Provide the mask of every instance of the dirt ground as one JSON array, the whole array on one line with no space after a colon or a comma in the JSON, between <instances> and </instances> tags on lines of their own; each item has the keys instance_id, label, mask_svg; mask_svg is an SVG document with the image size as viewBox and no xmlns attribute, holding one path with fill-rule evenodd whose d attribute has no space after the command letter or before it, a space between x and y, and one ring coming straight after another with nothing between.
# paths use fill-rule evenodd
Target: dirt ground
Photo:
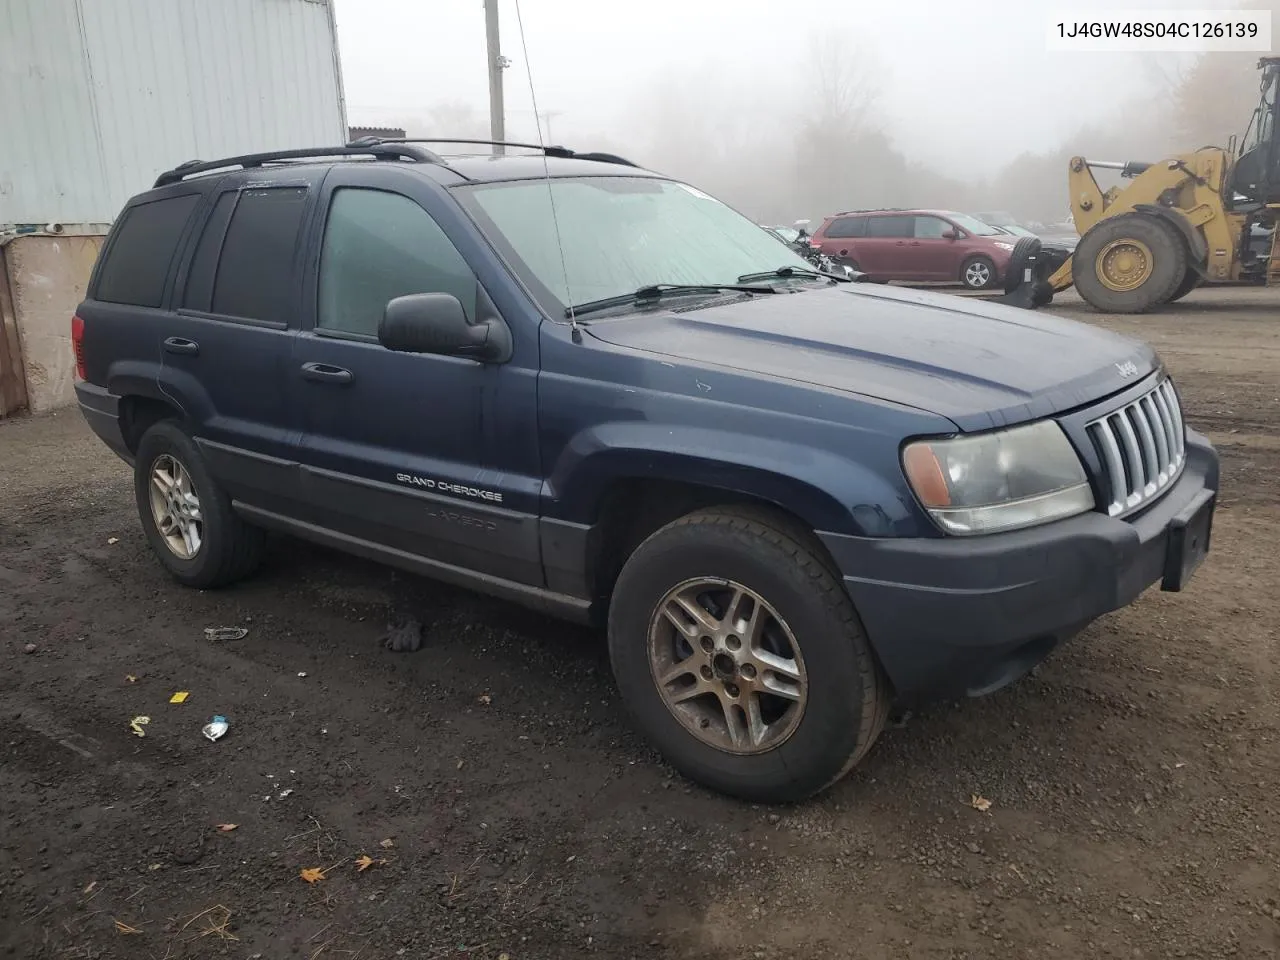
<instances>
[{"instance_id":1,"label":"dirt ground","mask_svg":"<svg viewBox=\"0 0 1280 960\"><path fill-rule=\"evenodd\" d=\"M1178 379L1191 423L1213 435L1225 460L1212 554L1184 594L1147 593L1135 606L1103 619L1024 681L987 699L940 704L887 731L862 767L816 802L774 810L725 800L675 778L627 726L598 635L423 580L412 587L435 619L419 654L392 654L377 647L393 579L386 569L297 543L278 542L259 577L227 592L195 593L172 584L149 555L134 512L129 473L87 430L76 412L0 424L0 956L28 958L282 958L455 960L557 958L1271 958L1280 957L1280 614L1280 303L1272 291L1196 291L1173 313L1127 320L1092 316L1068 296L1051 308L1153 341ZM229 717L230 733L214 744L199 732L213 713ZM245 625L246 639L212 644L204 627ZM150 716L141 739L129 727L137 715ZM986 813L969 806L973 793L992 800ZM312 885L299 876L309 867L328 871Z\"/></svg>"}]
</instances>

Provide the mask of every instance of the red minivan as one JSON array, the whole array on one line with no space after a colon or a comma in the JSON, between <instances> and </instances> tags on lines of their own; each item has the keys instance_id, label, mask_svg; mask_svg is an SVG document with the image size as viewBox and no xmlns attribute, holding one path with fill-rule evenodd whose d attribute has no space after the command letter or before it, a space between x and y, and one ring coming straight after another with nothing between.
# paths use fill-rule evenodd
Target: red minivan
<instances>
[{"instance_id":1,"label":"red minivan","mask_svg":"<svg viewBox=\"0 0 1280 960\"><path fill-rule=\"evenodd\" d=\"M827 217L809 243L837 261L869 275L873 280L936 281L960 282L970 289L987 289L1002 281L1017 238L963 213L934 210L871 210L846 212Z\"/></svg>"}]
</instances>

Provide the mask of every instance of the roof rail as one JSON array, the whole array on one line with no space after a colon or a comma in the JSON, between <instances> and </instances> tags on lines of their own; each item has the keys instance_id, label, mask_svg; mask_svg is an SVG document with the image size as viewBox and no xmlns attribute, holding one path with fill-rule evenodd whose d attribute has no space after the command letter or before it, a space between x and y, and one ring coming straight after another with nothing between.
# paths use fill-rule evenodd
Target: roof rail
<instances>
[{"instance_id":1,"label":"roof rail","mask_svg":"<svg viewBox=\"0 0 1280 960\"><path fill-rule=\"evenodd\" d=\"M512 147L537 150L550 157L585 160L617 164L636 167L635 163L614 154L602 152L592 152L580 153L562 146L517 142L462 138L383 138L370 136L353 141L348 145L352 147L366 147L384 144L459 144Z\"/></svg>"},{"instance_id":2,"label":"roof rail","mask_svg":"<svg viewBox=\"0 0 1280 960\"><path fill-rule=\"evenodd\" d=\"M365 138L350 144L338 147L309 148L268 152L238 156L209 161L191 160L161 174L154 183L154 188L177 183L197 174L234 168L246 169L263 166L270 163L343 156L371 156L377 159L408 160L445 165L443 160L433 152L408 142L384 141L373 142L373 138Z\"/></svg>"}]
</instances>

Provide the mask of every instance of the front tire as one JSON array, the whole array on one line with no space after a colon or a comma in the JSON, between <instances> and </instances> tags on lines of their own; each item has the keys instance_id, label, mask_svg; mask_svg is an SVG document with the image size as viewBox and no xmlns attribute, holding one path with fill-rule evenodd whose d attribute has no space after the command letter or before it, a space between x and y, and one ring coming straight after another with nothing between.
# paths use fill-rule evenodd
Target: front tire
<instances>
[{"instance_id":1,"label":"front tire","mask_svg":"<svg viewBox=\"0 0 1280 960\"><path fill-rule=\"evenodd\" d=\"M884 727L890 692L843 586L805 534L780 517L756 510L714 509L694 513L670 523L646 539L627 561L616 584L609 616L609 651L618 686L640 729L681 774L712 789L753 802L800 801L837 781L863 757Z\"/></svg>"},{"instance_id":2,"label":"front tire","mask_svg":"<svg viewBox=\"0 0 1280 960\"><path fill-rule=\"evenodd\" d=\"M960 279L966 288L972 290L981 290L988 289L996 283L997 273L993 260L984 256L976 256L965 261L961 268Z\"/></svg>"},{"instance_id":3,"label":"front tire","mask_svg":"<svg viewBox=\"0 0 1280 960\"><path fill-rule=\"evenodd\" d=\"M1073 281L1082 298L1097 310L1106 313L1132 314L1143 313L1170 301L1186 279L1188 254L1186 244L1174 227L1148 214L1127 213L1101 221L1086 232L1077 245L1073 258Z\"/></svg>"},{"instance_id":4,"label":"front tire","mask_svg":"<svg viewBox=\"0 0 1280 960\"><path fill-rule=\"evenodd\" d=\"M211 475L198 447L177 423L168 419L150 426L139 442L135 458L135 495L141 523L152 550L172 577L186 586L204 589L225 586L252 573L260 563L264 545L263 532L245 523L233 510L229 499Z\"/></svg>"}]
</instances>

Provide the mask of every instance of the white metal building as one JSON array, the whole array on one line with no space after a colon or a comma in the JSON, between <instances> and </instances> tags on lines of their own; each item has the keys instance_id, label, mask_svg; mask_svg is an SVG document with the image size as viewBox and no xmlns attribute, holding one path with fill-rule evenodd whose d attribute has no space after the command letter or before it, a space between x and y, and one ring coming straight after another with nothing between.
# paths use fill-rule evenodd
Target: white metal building
<instances>
[{"instance_id":1,"label":"white metal building","mask_svg":"<svg viewBox=\"0 0 1280 960\"><path fill-rule=\"evenodd\" d=\"M158 173L184 161L287 147L344 143L346 126L335 25L330 0L0 0L0 228L7 224L109 223L131 195L149 186Z\"/></svg>"},{"instance_id":2,"label":"white metal building","mask_svg":"<svg viewBox=\"0 0 1280 960\"><path fill-rule=\"evenodd\" d=\"M24 410L39 412L73 403L74 366L69 338L70 319L84 291L104 233L130 196L150 187L159 173L190 159L209 159L281 148L336 145L346 141L347 128L332 0L0 0L0 418Z\"/></svg>"}]
</instances>

